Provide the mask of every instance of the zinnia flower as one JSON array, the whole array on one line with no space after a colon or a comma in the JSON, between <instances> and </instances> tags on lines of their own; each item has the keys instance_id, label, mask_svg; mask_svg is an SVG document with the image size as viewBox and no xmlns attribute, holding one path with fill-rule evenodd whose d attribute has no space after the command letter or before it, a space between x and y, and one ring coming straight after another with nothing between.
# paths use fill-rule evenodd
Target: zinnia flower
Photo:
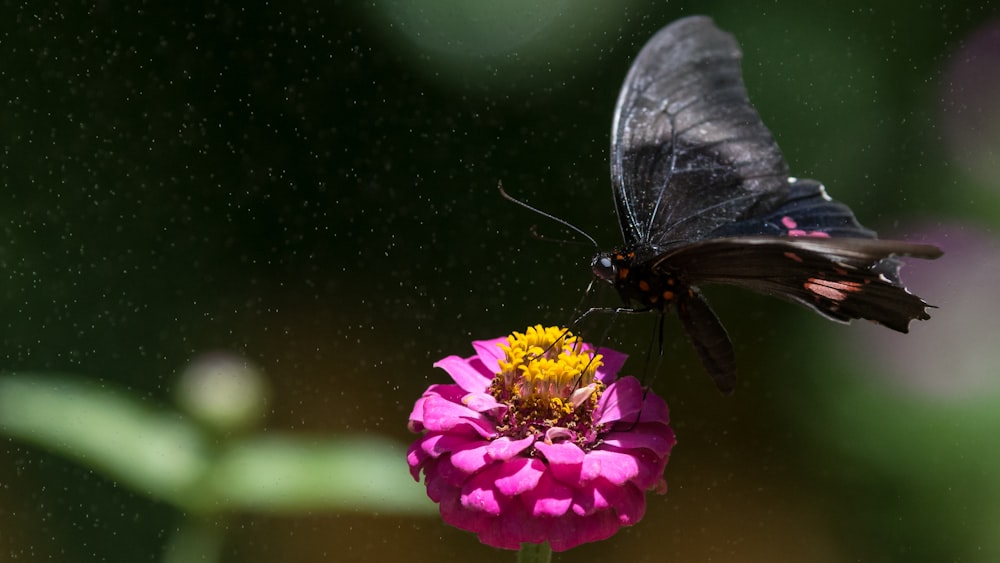
<instances>
[{"instance_id":1,"label":"zinnia flower","mask_svg":"<svg viewBox=\"0 0 1000 563\"><path fill-rule=\"evenodd\" d=\"M636 524L645 513L645 491L664 493L667 487L662 474L675 441L666 403L631 377L616 378L626 355L603 347L596 351L564 329L537 326L504 338L473 342L477 355L467 358L449 356L434 364L447 372L456 383L431 385L416 403L409 419L410 430L424 433L407 451L412 476L419 481L423 471L429 497L440 505L441 517L450 525L476 533L483 543L499 548L516 549L523 543L549 543L553 551L562 551L587 542L609 538L621 527Z\"/></svg>"}]
</instances>

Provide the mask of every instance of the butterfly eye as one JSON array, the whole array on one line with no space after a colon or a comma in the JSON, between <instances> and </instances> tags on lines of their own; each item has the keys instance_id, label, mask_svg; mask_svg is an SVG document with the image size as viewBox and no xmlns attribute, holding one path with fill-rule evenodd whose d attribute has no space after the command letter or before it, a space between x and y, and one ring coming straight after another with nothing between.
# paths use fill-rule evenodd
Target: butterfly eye
<instances>
[{"instance_id":1,"label":"butterfly eye","mask_svg":"<svg viewBox=\"0 0 1000 563\"><path fill-rule=\"evenodd\" d=\"M612 281L616 278L618 269L614 263L610 255L606 254L598 254L592 262L592 270L595 276L606 281Z\"/></svg>"}]
</instances>

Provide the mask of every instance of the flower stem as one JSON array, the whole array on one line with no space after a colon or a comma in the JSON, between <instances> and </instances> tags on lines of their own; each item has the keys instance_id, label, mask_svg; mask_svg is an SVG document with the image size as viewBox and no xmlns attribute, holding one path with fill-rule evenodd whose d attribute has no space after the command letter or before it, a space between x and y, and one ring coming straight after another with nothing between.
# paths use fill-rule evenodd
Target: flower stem
<instances>
[{"instance_id":1,"label":"flower stem","mask_svg":"<svg viewBox=\"0 0 1000 563\"><path fill-rule=\"evenodd\" d=\"M517 558L517 563L549 563L551 560L551 549L547 541L539 544L526 543L522 543Z\"/></svg>"}]
</instances>

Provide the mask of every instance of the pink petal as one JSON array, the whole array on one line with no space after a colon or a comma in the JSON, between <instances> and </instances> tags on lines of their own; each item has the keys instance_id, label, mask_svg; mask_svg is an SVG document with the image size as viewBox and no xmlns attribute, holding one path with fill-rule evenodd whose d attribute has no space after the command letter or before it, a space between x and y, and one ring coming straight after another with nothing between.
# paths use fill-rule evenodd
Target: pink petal
<instances>
[{"instance_id":1,"label":"pink petal","mask_svg":"<svg viewBox=\"0 0 1000 563\"><path fill-rule=\"evenodd\" d=\"M583 463L586 455L579 447L572 443L566 442L551 444L543 442L538 442L535 447L546 459L549 463L549 468L554 478L568 485L576 485L580 483Z\"/></svg>"},{"instance_id":2,"label":"pink petal","mask_svg":"<svg viewBox=\"0 0 1000 563\"><path fill-rule=\"evenodd\" d=\"M632 525L640 520L645 510L645 495L642 489L632 485L621 486L602 479L595 481L591 489L578 491L574 499L573 513L584 516L606 512L615 512L615 521L620 525Z\"/></svg>"},{"instance_id":3,"label":"pink petal","mask_svg":"<svg viewBox=\"0 0 1000 563\"><path fill-rule=\"evenodd\" d=\"M464 448L453 452L451 456L451 463L457 469L469 475L477 473L492 462L487 456L487 451L491 442L484 441L474 444L469 444Z\"/></svg>"},{"instance_id":4,"label":"pink petal","mask_svg":"<svg viewBox=\"0 0 1000 563\"><path fill-rule=\"evenodd\" d=\"M532 458L518 457L502 463L498 464L498 469L494 475L496 487L503 494L510 497L521 494L536 487L545 470L545 465L540 459Z\"/></svg>"},{"instance_id":5,"label":"pink petal","mask_svg":"<svg viewBox=\"0 0 1000 563\"><path fill-rule=\"evenodd\" d=\"M430 456L436 458L456 450L467 448L471 444L483 442L483 439L469 429L466 433L455 432L443 433L429 433L417 440L415 443L420 444L421 449Z\"/></svg>"},{"instance_id":6,"label":"pink petal","mask_svg":"<svg viewBox=\"0 0 1000 563\"><path fill-rule=\"evenodd\" d=\"M550 519L540 519L532 517L529 510L520 503L511 503L503 514L493 520L488 527L482 528L478 534L480 541L488 545L504 549L518 549L521 543L540 543L547 539L548 533L546 522Z\"/></svg>"},{"instance_id":7,"label":"pink petal","mask_svg":"<svg viewBox=\"0 0 1000 563\"><path fill-rule=\"evenodd\" d=\"M489 340L475 341L472 344L476 352L478 358L491 375L498 373L500 370L498 361L504 358L505 354L498 344L507 344L507 337L501 337Z\"/></svg>"},{"instance_id":8,"label":"pink petal","mask_svg":"<svg viewBox=\"0 0 1000 563\"><path fill-rule=\"evenodd\" d=\"M431 462L439 458L440 454L434 452L435 443L440 441L440 435L428 435L414 442L408 451L407 457L407 461L410 467L411 474L419 483L419 474L422 469L425 475L426 475L432 465ZM435 463L433 467L439 466Z\"/></svg>"},{"instance_id":9,"label":"pink petal","mask_svg":"<svg viewBox=\"0 0 1000 563\"><path fill-rule=\"evenodd\" d=\"M573 495L573 489L557 481L549 473L543 473L540 478L536 487L523 493L520 497L522 501L534 517L555 517L564 515L572 505Z\"/></svg>"},{"instance_id":10,"label":"pink petal","mask_svg":"<svg viewBox=\"0 0 1000 563\"><path fill-rule=\"evenodd\" d=\"M440 510L443 521L457 528L474 532L491 527L496 518L484 512L470 510L463 506L460 490L453 487L449 487L441 493Z\"/></svg>"},{"instance_id":11,"label":"pink petal","mask_svg":"<svg viewBox=\"0 0 1000 563\"><path fill-rule=\"evenodd\" d=\"M488 466L470 479L463 488L461 497L463 506L495 515L499 514L501 509L509 504L509 499L535 487L544 471L544 465L540 460L532 458L516 458L506 462L496 463Z\"/></svg>"},{"instance_id":12,"label":"pink petal","mask_svg":"<svg viewBox=\"0 0 1000 563\"><path fill-rule=\"evenodd\" d=\"M585 487L579 488L575 491L572 510L576 514L582 516L590 515L599 511L607 509L613 506L612 502L603 494L604 487L599 484L608 482L603 479L599 479Z\"/></svg>"},{"instance_id":13,"label":"pink petal","mask_svg":"<svg viewBox=\"0 0 1000 563\"><path fill-rule=\"evenodd\" d=\"M610 480L617 481L622 477L630 473L629 482L643 490L649 489L657 485L662 478L669 456L659 456L649 450L641 449L625 451L617 451L608 445L603 445L600 455L609 456L625 456L621 459L630 458L634 464L634 471L624 465L619 468L626 474L601 474Z\"/></svg>"},{"instance_id":14,"label":"pink petal","mask_svg":"<svg viewBox=\"0 0 1000 563\"><path fill-rule=\"evenodd\" d=\"M427 430L444 432L453 430L462 427L472 428L483 437L490 437L496 434L495 424L484 416L460 404L435 396L426 396L423 405L423 425Z\"/></svg>"},{"instance_id":15,"label":"pink petal","mask_svg":"<svg viewBox=\"0 0 1000 563\"><path fill-rule=\"evenodd\" d=\"M460 488L465 486L470 479L470 475L458 468L452 463L451 456L443 456L434 460L436 463L433 467L428 466L425 470L425 474L429 481L432 475L438 479L442 480L452 486Z\"/></svg>"},{"instance_id":16,"label":"pink petal","mask_svg":"<svg viewBox=\"0 0 1000 563\"><path fill-rule=\"evenodd\" d=\"M649 490L657 486L663 480L663 474L668 457L657 457L648 453L642 453L637 456L640 460L638 474L629 483L643 491Z\"/></svg>"},{"instance_id":17,"label":"pink petal","mask_svg":"<svg viewBox=\"0 0 1000 563\"><path fill-rule=\"evenodd\" d=\"M424 407L423 405L426 399L422 395L415 403L413 408L410 413L407 426L410 431L418 434L424 430L423 419L423 411Z\"/></svg>"},{"instance_id":18,"label":"pink petal","mask_svg":"<svg viewBox=\"0 0 1000 563\"><path fill-rule=\"evenodd\" d=\"M609 432L604 435L602 440L604 444L627 450L641 448L650 450L661 456L668 454L676 442L673 431L668 426L657 424L640 424L628 432Z\"/></svg>"},{"instance_id":19,"label":"pink petal","mask_svg":"<svg viewBox=\"0 0 1000 563\"><path fill-rule=\"evenodd\" d=\"M614 505L615 509L618 514L618 522L622 525L632 525L640 521L644 515L646 506L644 491L634 486L626 486L618 489L618 498L615 499Z\"/></svg>"},{"instance_id":20,"label":"pink petal","mask_svg":"<svg viewBox=\"0 0 1000 563\"><path fill-rule=\"evenodd\" d=\"M453 402L458 403L468 393L457 385L451 384L434 384L429 387L415 403L410 415L408 426L411 431L416 432L420 432L424 430L423 418L424 412L424 404L429 397L438 397Z\"/></svg>"},{"instance_id":21,"label":"pink petal","mask_svg":"<svg viewBox=\"0 0 1000 563\"><path fill-rule=\"evenodd\" d=\"M447 499L453 497L457 500L457 488L442 477L437 465L440 465L438 460L432 460L428 464L425 473L426 477L425 481L427 489L428 496L432 501L441 503L443 499Z\"/></svg>"},{"instance_id":22,"label":"pink petal","mask_svg":"<svg viewBox=\"0 0 1000 563\"><path fill-rule=\"evenodd\" d=\"M496 401L494 397L488 393L469 393L462 398L461 403L476 412L488 414L491 418L499 418L506 412L508 407Z\"/></svg>"},{"instance_id":23,"label":"pink petal","mask_svg":"<svg viewBox=\"0 0 1000 563\"><path fill-rule=\"evenodd\" d=\"M427 455L420 446L420 442L417 441L410 445L407 451L407 462L410 468L410 473L416 482L420 482L420 470L426 460L430 459L431 456Z\"/></svg>"},{"instance_id":24,"label":"pink petal","mask_svg":"<svg viewBox=\"0 0 1000 563\"><path fill-rule=\"evenodd\" d=\"M584 453L578 446L572 443L566 442L551 444L539 441L536 445L536 449L542 453L551 464L579 464L583 461Z\"/></svg>"},{"instance_id":25,"label":"pink petal","mask_svg":"<svg viewBox=\"0 0 1000 563\"><path fill-rule=\"evenodd\" d=\"M493 375L477 369L466 359L453 355L445 358L434 363L434 366L445 370L454 381L463 389L468 392L483 392L489 385Z\"/></svg>"},{"instance_id":26,"label":"pink petal","mask_svg":"<svg viewBox=\"0 0 1000 563\"><path fill-rule=\"evenodd\" d=\"M597 371L597 378L606 384L609 385L617 379L617 375L623 366L628 356L628 355L612 349L602 347L596 351L603 356L603 365Z\"/></svg>"},{"instance_id":27,"label":"pink petal","mask_svg":"<svg viewBox=\"0 0 1000 563\"><path fill-rule=\"evenodd\" d=\"M503 498L499 495L490 478L481 474L472 478L462 489L460 500L462 507L473 514L482 513L493 516L499 515L503 507L509 503L509 499Z\"/></svg>"},{"instance_id":28,"label":"pink petal","mask_svg":"<svg viewBox=\"0 0 1000 563\"><path fill-rule=\"evenodd\" d=\"M532 435L519 440L513 440L507 437L501 437L491 442L487 454L493 461L506 461L516 456L531 446L536 441Z\"/></svg>"},{"instance_id":29,"label":"pink petal","mask_svg":"<svg viewBox=\"0 0 1000 563\"><path fill-rule=\"evenodd\" d=\"M633 455L606 450L594 450L587 453L583 465L581 480L590 481L601 477L617 485L623 485L638 475L640 470L637 458Z\"/></svg>"},{"instance_id":30,"label":"pink petal","mask_svg":"<svg viewBox=\"0 0 1000 563\"><path fill-rule=\"evenodd\" d=\"M658 395L650 392L646 394L646 398L643 404L639 422L659 422L665 424L669 423L669 409L664 399Z\"/></svg>"},{"instance_id":31,"label":"pink petal","mask_svg":"<svg viewBox=\"0 0 1000 563\"><path fill-rule=\"evenodd\" d=\"M622 420L632 422L638 420L643 401L641 384L634 377L628 376L618 380L607 388L598 403L594 416L597 424L610 424Z\"/></svg>"},{"instance_id":32,"label":"pink petal","mask_svg":"<svg viewBox=\"0 0 1000 563\"><path fill-rule=\"evenodd\" d=\"M499 525L491 523L493 525L485 526L478 531L478 538L481 543L500 549L515 550L519 549L521 543L518 534L511 533ZM530 542L533 543L541 543L539 542Z\"/></svg>"}]
</instances>

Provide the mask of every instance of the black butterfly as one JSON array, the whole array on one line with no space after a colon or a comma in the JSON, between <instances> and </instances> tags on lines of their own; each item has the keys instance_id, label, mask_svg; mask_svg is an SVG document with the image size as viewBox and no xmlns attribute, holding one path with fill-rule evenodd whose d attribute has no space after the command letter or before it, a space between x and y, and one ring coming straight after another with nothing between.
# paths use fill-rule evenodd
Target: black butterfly
<instances>
[{"instance_id":1,"label":"black butterfly","mask_svg":"<svg viewBox=\"0 0 1000 563\"><path fill-rule=\"evenodd\" d=\"M778 146L749 101L741 76L739 47L732 35L718 29L709 17L697 16L681 19L660 30L641 50L627 75L616 106L611 139L611 171L615 201L624 240L622 249L596 255L591 265L596 276L614 286L628 305L664 313L673 306L709 374L723 393L732 393L736 382L735 354L727 333L696 287L705 283L731 284L800 303L835 321L866 318L903 333L912 319L928 319L927 304L901 286L898 255L934 259L943 253L935 246L877 239L874 232L862 227L847 206L831 199L818 181L792 178Z\"/></svg>"}]
</instances>

